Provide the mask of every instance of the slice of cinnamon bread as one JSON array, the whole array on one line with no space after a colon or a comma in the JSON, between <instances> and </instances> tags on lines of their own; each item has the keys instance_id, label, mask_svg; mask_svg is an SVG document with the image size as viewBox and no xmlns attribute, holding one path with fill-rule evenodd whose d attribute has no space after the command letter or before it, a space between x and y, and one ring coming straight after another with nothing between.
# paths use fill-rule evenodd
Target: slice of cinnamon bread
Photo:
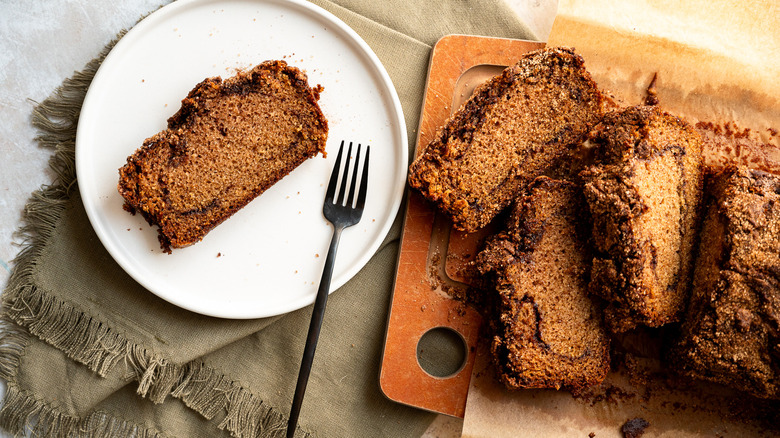
<instances>
[{"instance_id":1,"label":"slice of cinnamon bread","mask_svg":"<svg viewBox=\"0 0 780 438\"><path fill-rule=\"evenodd\" d=\"M304 73L282 61L267 61L223 81L220 77L206 79L195 87L182 102L181 109L168 120L167 129L147 139L120 170L118 189L125 200L125 209L140 212L150 224L158 226L161 245L166 251L187 246L199 241L211 230L281 179L307 159L324 150L327 138L328 124L317 103L321 87L310 88Z\"/></svg>"},{"instance_id":2,"label":"slice of cinnamon bread","mask_svg":"<svg viewBox=\"0 0 780 438\"><path fill-rule=\"evenodd\" d=\"M568 161L569 146L577 142L604 113L608 100L602 95L586 70L582 58L569 48L547 48L526 54L518 62L476 89L471 97L443 126L410 166L409 183L450 217L457 229L472 232L486 225L515 198L523 186L559 163Z\"/></svg>"},{"instance_id":3,"label":"slice of cinnamon bread","mask_svg":"<svg viewBox=\"0 0 780 438\"><path fill-rule=\"evenodd\" d=\"M591 291L610 302L605 310L608 327L618 334L641 324L654 327L678 320L684 310L689 290L703 181L701 160L702 142L697 132L679 118L663 112L656 107L639 106L609 113L592 131L589 139L594 148L597 164L582 173L585 195L592 215L595 252L592 270Z\"/></svg>"},{"instance_id":4,"label":"slice of cinnamon bread","mask_svg":"<svg viewBox=\"0 0 780 438\"><path fill-rule=\"evenodd\" d=\"M690 304L682 328L682 335L670 354L672 366L685 375L724 384L762 398L780 399L780 272L780 176L742 167L727 169L707 182L709 200L702 230Z\"/></svg>"},{"instance_id":5,"label":"slice of cinnamon bread","mask_svg":"<svg viewBox=\"0 0 780 438\"><path fill-rule=\"evenodd\" d=\"M492 333L491 349L500 379L508 388L563 388L578 390L602 382L609 369L609 342L600 310L588 294L587 286L591 255L587 241L589 226L586 207L580 188L571 182L540 177L531 184L527 193L514 204L507 229L490 238L476 260L477 269L487 277L494 290L487 290L492 309L489 319Z\"/></svg>"}]
</instances>

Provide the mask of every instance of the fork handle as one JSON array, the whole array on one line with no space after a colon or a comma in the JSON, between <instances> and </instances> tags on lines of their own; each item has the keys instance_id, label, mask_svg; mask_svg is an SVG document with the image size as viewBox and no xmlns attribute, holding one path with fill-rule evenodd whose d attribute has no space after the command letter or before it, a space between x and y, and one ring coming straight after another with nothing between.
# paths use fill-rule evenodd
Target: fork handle
<instances>
[{"instance_id":1,"label":"fork handle","mask_svg":"<svg viewBox=\"0 0 780 438\"><path fill-rule=\"evenodd\" d=\"M336 252L344 227L335 226L327 255L314 306L298 378L287 428L287 438L291 438L294 436L301 407L308 381L328 298L332 275L334 269Z\"/></svg>"}]
</instances>

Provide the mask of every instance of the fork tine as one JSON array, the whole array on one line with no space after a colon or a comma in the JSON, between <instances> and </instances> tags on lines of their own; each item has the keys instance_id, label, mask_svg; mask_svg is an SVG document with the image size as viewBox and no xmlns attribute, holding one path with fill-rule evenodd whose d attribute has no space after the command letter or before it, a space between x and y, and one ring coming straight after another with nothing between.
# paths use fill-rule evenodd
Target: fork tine
<instances>
[{"instance_id":1,"label":"fork tine","mask_svg":"<svg viewBox=\"0 0 780 438\"><path fill-rule=\"evenodd\" d=\"M338 196L336 203L338 205L343 205L346 193L347 179L349 171L349 166L351 158L352 148L352 141L350 143L347 154L345 163L344 172L341 183Z\"/></svg>"},{"instance_id":2,"label":"fork tine","mask_svg":"<svg viewBox=\"0 0 780 438\"><path fill-rule=\"evenodd\" d=\"M338 178L340 166L343 150L344 145L344 141L342 140L339 151L337 155L336 162L329 181L328 187L326 192L325 203L333 203L334 196Z\"/></svg>"},{"instance_id":3,"label":"fork tine","mask_svg":"<svg viewBox=\"0 0 780 438\"><path fill-rule=\"evenodd\" d=\"M365 158L362 176L361 181L360 188L356 205L356 208L361 210L364 208L367 194L368 175L370 152L370 147L371 146L367 145L365 153Z\"/></svg>"},{"instance_id":4,"label":"fork tine","mask_svg":"<svg viewBox=\"0 0 780 438\"><path fill-rule=\"evenodd\" d=\"M361 144L359 142L357 149L355 160L354 168L352 174L350 188L347 200L346 206L351 208L353 204L356 187L357 178L360 161L361 148Z\"/></svg>"}]
</instances>

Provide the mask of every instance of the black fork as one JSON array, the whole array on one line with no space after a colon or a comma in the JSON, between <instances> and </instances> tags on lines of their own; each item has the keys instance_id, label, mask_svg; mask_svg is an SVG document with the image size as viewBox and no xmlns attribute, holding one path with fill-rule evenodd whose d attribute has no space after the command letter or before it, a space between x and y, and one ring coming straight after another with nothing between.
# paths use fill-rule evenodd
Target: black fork
<instances>
[{"instance_id":1,"label":"black fork","mask_svg":"<svg viewBox=\"0 0 780 438\"><path fill-rule=\"evenodd\" d=\"M342 231L347 227L357 224L361 219L365 204L368 180L369 157L370 147L366 146L364 164L356 201L355 194L362 146L358 144L354 167L351 176L348 195L347 193L349 170L352 151L352 142L350 142L338 195L336 198L336 189L345 142L342 141L330 179L323 207L323 214L333 225L334 229L323 272L315 302L310 325L287 428L287 438L294 436L301 407L309 376L325 310L335 261L336 252Z\"/></svg>"}]
</instances>

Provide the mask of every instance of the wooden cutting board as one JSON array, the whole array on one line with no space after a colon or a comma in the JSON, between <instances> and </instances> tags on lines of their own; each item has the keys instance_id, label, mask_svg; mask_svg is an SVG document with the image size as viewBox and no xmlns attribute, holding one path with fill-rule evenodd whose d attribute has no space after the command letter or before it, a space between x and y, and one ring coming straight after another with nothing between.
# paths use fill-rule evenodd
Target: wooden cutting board
<instances>
[{"instance_id":1,"label":"wooden cutting board","mask_svg":"<svg viewBox=\"0 0 780 438\"><path fill-rule=\"evenodd\" d=\"M481 317L474 309L453 298L467 294L469 283L465 267L472 260L485 233L465 234L452 229L449 220L439 213L415 191L410 191L406 208L404 227L380 373L380 386L385 395L394 401L430 411L463 418L474 362ZM431 141L436 132L472 93L475 87L501 72L506 66L514 64L524 53L544 47L544 43L507 39L459 35L450 35L439 40L432 51L416 147L417 155ZM425 338L430 332L456 341L446 354L452 353L452 371L442 375L442 368L427 362Z\"/></svg>"}]
</instances>

